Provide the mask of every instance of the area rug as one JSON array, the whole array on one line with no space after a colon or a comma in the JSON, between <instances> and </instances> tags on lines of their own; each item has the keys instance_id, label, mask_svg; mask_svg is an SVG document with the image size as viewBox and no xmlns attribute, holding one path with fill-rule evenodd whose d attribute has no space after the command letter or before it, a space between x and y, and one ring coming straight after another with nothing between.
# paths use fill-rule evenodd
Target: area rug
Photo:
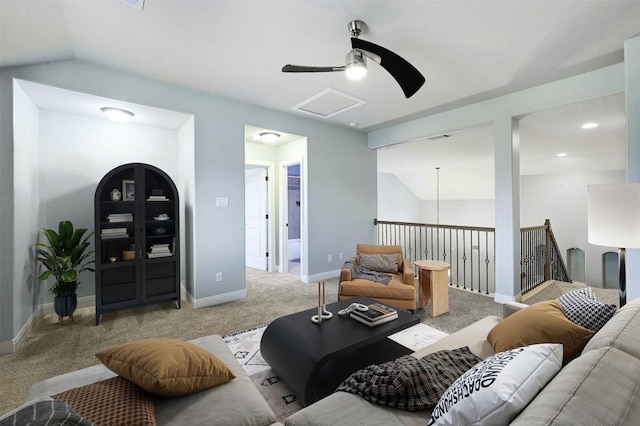
<instances>
[{"instance_id":1,"label":"area rug","mask_svg":"<svg viewBox=\"0 0 640 426\"><path fill-rule=\"evenodd\" d=\"M230 349L274 412L279 422L283 422L286 418L304 407L304 406L280 379L278 375L261 356L260 349L260 343L262 335L267 326L266 324L254 328L223 336L224 340Z\"/></svg>"},{"instance_id":2,"label":"area rug","mask_svg":"<svg viewBox=\"0 0 640 426\"><path fill-rule=\"evenodd\" d=\"M260 342L267 323L247 330L223 336L223 338L238 361L243 367L274 412L277 418L281 422L304 406L280 379L278 375L260 355ZM433 343L449 334L421 323L389 336L391 339L414 351Z\"/></svg>"}]
</instances>

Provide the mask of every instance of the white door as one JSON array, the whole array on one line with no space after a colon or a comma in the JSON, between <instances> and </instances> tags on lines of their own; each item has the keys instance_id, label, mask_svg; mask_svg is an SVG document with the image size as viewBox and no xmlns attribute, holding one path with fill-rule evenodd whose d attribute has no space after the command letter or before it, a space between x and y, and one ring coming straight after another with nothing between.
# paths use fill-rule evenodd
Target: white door
<instances>
[{"instance_id":1,"label":"white door","mask_svg":"<svg viewBox=\"0 0 640 426\"><path fill-rule=\"evenodd\" d=\"M263 270L267 270L267 204L267 169L262 167L245 170L245 246L246 266L256 269Z\"/></svg>"}]
</instances>

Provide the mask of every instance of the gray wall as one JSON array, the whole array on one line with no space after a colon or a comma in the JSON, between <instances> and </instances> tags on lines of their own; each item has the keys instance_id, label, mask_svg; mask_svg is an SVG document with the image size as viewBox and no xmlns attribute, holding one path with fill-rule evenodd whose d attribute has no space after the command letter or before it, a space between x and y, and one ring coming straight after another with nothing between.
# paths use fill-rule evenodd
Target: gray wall
<instances>
[{"instance_id":1,"label":"gray wall","mask_svg":"<svg viewBox=\"0 0 640 426\"><path fill-rule=\"evenodd\" d=\"M66 61L2 69L0 74L1 106L0 209L1 272L0 299L2 306L1 342L13 340L26 323L23 313L29 313L33 305L33 293L23 291L25 270L14 266L16 245L29 246L34 242L35 230L15 228L14 208L36 210L36 205L16 205L14 186L12 77L100 96L194 114L194 198L192 231L194 236L193 296L198 307L243 298L246 293L244 258L244 129L245 123L307 136L308 145L308 236L306 249L309 275L313 278L338 270L341 263L334 254L334 262L327 262L327 253L349 252L357 242L373 242L375 237L372 221L376 208L375 153L367 147L365 134L354 130L242 103L232 101L184 88L114 71L79 61ZM215 207L215 197L229 197L229 208ZM224 281L216 282L211 278L219 271L223 272Z\"/></svg>"}]
</instances>

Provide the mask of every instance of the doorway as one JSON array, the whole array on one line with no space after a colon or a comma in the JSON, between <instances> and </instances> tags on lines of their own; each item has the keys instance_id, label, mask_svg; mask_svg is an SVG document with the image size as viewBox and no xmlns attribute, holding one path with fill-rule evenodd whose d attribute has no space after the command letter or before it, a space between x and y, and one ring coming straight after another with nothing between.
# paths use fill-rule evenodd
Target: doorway
<instances>
[{"instance_id":1,"label":"doorway","mask_svg":"<svg viewBox=\"0 0 640 426\"><path fill-rule=\"evenodd\" d=\"M301 161L293 161L291 162L282 163L281 172L282 179L281 180L281 230L281 272L299 275L302 273L301 263L303 258L302 229L302 185Z\"/></svg>"}]
</instances>

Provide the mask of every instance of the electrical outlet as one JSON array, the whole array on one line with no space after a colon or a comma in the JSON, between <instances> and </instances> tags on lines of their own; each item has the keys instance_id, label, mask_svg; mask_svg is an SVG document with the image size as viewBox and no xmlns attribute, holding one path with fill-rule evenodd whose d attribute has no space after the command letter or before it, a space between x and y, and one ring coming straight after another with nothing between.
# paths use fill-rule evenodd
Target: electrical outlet
<instances>
[{"instance_id":1,"label":"electrical outlet","mask_svg":"<svg viewBox=\"0 0 640 426\"><path fill-rule=\"evenodd\" d=\"M332 260L332 256L330 253L328 256L328 262L331 262Z\"/></svg>"},{"instance_id":2,"label":"electrical outlet","mask_svg":"<svg viewBox=\"0 0 640 426\"><path fill-rule=\"evenodd\" d=\"M219 207L228 207L228 198L226 197L217 197L216 200L216 206Z\"/></svg>"},{"instance_id":3,"label":"electrical outlet","mask_svg":"<svg viewBox=\"0 0 640 426\"><path fill-rule=\"evenodd\" d=\"M223 276L222 272L217 272L216 275L216 281L218 281L218 282L223 280Z\"/></svg>"},{"instance_id":4,"label":"electrical outlet","mask_svg":"<svg viewBox=\"0 0 640 426\"><path fill-rule=\"evenodd\" d=\"M341 253L343 252L339 253L339 260L343 260L343 253Z\"/></svg>"}]
</instances>

